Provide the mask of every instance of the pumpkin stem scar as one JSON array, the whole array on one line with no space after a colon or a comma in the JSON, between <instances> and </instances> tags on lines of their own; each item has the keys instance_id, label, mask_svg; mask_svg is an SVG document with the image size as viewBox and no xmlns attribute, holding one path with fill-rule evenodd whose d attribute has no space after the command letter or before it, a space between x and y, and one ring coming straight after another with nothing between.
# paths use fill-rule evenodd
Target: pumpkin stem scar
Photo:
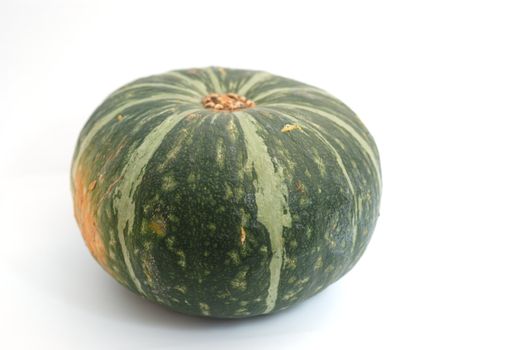
<instances>
[{"instance_id":1,"label":"pumpkin stem scar","mask_svg":"<svg viewBox=\"0 0 523 350\"><path fill-rule=\"evenodd\" d=\"M243 96L233 93L219 94L215 93L211 93L202 99L202 105L208 109L212 109L220 111L224 110L227 111L234 111L242 109L251 108L256 106L254 102L248 99Z\"/></svg>"}]
</instances>

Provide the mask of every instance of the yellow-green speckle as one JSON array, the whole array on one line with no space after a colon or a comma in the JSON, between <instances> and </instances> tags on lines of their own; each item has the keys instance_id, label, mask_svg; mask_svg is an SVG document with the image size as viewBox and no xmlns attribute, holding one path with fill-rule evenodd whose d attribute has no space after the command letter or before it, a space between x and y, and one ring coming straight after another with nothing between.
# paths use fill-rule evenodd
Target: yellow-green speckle
<instances>
[{"instance_id":1,"label":"yellow-green speckle","mask_svg":"<svg viewBox=\"0 0 523 350\"><path fill-rule=\"evenodd\" d=\"M173 288L177 291L183 294L185 294L187 291L187 287L183 285L177 285Z\"/></svg>"},{"instance_id":2,"label":"yellow-green speckle","mask_svg":"<svg viewBox=\"0 0 523 350\"><path fill-rule=\"evenodd\" d=\"M227 299L231 297L231 293L230 292L226 290L227 291L223 291L219 292L216 294L219 299Z\"/></svg>"},{"instance_id":3,"label":"yellow-green speckle","mask_svg":"<svg viewBox=\"0 0 523 350\"><path fill-rule=\"evenodd\" d=\"M288 257L285 261L285 268L293 270L294 269L297 267L297 259L294 257Z\"/></svg>"},{"instance_id":4,"label":"yellow-green speckle","mask_svg":"<svg viewBox=\"0 0 523 350\"><path fill-rule=\"evenodd\" d=\"M323 265L323 257L321 256L319 256L316 260L314 264L314 270L319 270Z\"/></svg>"},{"instance_id":5,"label":"yellow-green speckle","mask_svg":"<svg viewBox=\"0 0 523 350\"><path fill-rule=\"evenodd\" d=\"M174 251L175 238L172 235L165 240L167 248L170 251Z\"/></svg>"},{"instance_id":6,"label":"yellow-green speckle","mask_svg":"<svg viewBox=\"0 0 523 350\"><path fill-rule=\"evenodd\" d=\"M302 288L298 288L297 290L293 290L286 293L282 298L285 301L293 301L297 299L297 294L302 291Z\"/></svg>"},{"instance_id":7,"label":"yellow-green speckle","mask_svg":"<svg viewBox=\"0 0 523 350\"><path fill-rule=\"evenodd\" d=\"M195 174L191 172L188 176L187 178L187 182L190 183L194 183L196 180L196 176Z\"/></svg>"},{"instance_id":8,"label":"yellow-green speckle","mask_svg":"<svg viewBox=\"0 0 523 350\"><path fill-rule=\"evenodd\" d=\"M243 271L238 272L235 277L231 282L231 287L234 289L241 291L245 291L247 288L247 283L246 279L247 271L245 270L241 270Z\"/></svg>"},{"instance_id":9,"label":"yellow-green speckle","mask_svg":"<svg viewBox=\"0 0 523 350\"><path fill-rule=\"evenodd\" d=\"M240 257L238 253L238 252L232 250L228 252L227 253L231 261L234 265L239 265L240 261Z\"/></svg>"},{"instance_id":10,"label":"yellow-green speckle","mask_svg":"<svg viewBox=\"0 0 523 350\"><path fill-rule=\"evenodd\" d=\"M312 231L310 227L307 227L305 234L306 238L309 239L310 239L312 235Z\"/></svg>"},{"instance_id":11,"label":"yellow-green speckle","mask_svg":"<svg viewBox=\"0 0 523 350\"><path fill-rule=\"evenodd\" d=\"M313 148L312 151L313 155L313 159L316 164L317 165L320 172L320 174L323 178L326 174L326 167L322 157L319 154L316 149Z\"/></svg>"},{"instance_id":12,"label":"yellow-green speckle","mask_svg":"<svg viewBox=\"0 0 523 350\"><path fill-rule=\"evenodd\" d=\"M310 277L304 277L304 278L299 280L297 283L298 285L302 285L306 283L310 280Z\"/></svg>"},{"instance_id":13,"label":"yellow-green speckle","mask_svg":"<svg viewBox=\"0 0 523 350\"><path fill-rule=\"evenodd\" d=\"M200 311L205 315L210 315L210 308L208 304L200 302L199 305Z\"/></svg>"},{"instance_id":14,"label":"yellow-green speckle","mask_svg":"<svg viewBox=\"0 0 523 350\"><path fill-rule=\"evenodd\" d=\"M209 233L215 233L216 229L216 225L213 223L209 223L207 226L207 227L209 231Z\"/></svg>"},{"instance_id":15,"label":"yellow-green speckle","mask_svg":"<svg viewBox=\"0 0 523 350\"><path fill-rule=\"evenodd\" d=\"M307 196L302 196L301 198L300 196L299 203L300 207L305 207L310 204L311 201L310 198L306 197Z\"/></svg>"},{"instance_id":16,"label":"yellow-green speckle","mask_svg":"<svg viewBox=\"0 0 523 350\"><path fill-rule=\"evenodd\" d=\"M236 192L235 195L235 199L239 201L242 200L245 194L245 193L242 187L239 187Z\"/></svg>"},{"instance_id":17,"label":"yellow-green speckle","mask_svg":"<svg viewBox=\"0 0 523 350\"><path fill-rule=\"evenodd\" d=\"M243 307L240 308L235 311L235 315L240 316L245 316L249 315L249 313L247 309Z\"/></svg>"},{"instance_id":18,"label":"yellow-green speckle","mask_svg":"<svg viewBox=\"0 0 523 350\"><path fill-rule=\"evenodd\" d=\"M335 267L331 264L332 265L328 265L325 269L325 272L329 273L334 271L335 269Z\"/></svg>"},{"instance_id":19,"label":"yellow-green speckle","mask_svg":"<svg viewBox=\"0 0 523 350\"><path fill-rule=\"evenodd\" d=\"M227 200L228 200L233 197L233 191L230 185L226 183L225 186L225 192L224 199Z\"/></svg>"},{"instance_id":20,"label":"yellow-green speckle","mask_svg":"<svg viewBox=\"0 0 523 350\"><path fill-rule=\"evenodd\" d=\"M167 214L167 220L168 218L170 222L171 221L176 224L180 222L180 220L177 216L172 213L171 212L168 216Z\"/></svg>"},{"instance_id":21,"label":"yellow-green speckle","mask_svg":"<svg viewBox=\"0 0 523 350\"><path fill-rule=\"evenodd\" d=\"M176 183L175 179L171 176L164 176L162 180L162 184L161 186L163 191L171 191L175 188L177 183Z\"/></svg>"},{"instance_id":22,"label":"yellow-green speckle","mask_svg":"<svg viewBox=\"0 0 523 350\"><path fill-rule=\"evenodd\" d=\"M178 262L177 260L178 265L185 269L186 265L186 257L184 251L180 250L176 250L175 254L179 257Z\"/></svg>"}]
</instances>

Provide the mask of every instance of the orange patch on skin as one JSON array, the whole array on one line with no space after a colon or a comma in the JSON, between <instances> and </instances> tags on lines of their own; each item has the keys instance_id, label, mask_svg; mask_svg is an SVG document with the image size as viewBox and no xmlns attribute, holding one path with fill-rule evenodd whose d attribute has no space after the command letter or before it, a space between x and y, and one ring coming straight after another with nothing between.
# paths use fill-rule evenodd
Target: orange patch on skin
<instances>
[{"instance_id":1,"label":"orange patch on skin","mask_svg":"<svg viewBox=\"0 0 523 350\"><path fill-rule=\"evenodd\" d=\"M116 151L113 152L109 154L106 165L110 163L108 162L111 161L115 159L121 151L126 145L127 144L127 140L124 139L122 142L120 142L116 150Z\"/></svg>"},{"instance_id":2,"label":"orange patch on skin","mask_svg":"<svg viewBox=\"0 0 523 350\"><path fill-rule=\"evenodd\" d=\"M88 177L80 164L73 175L73 187L74 209L75 217L80 228L82 235L87 246L93 256L105 270L112 274L112 272L107 263L107 258L106 249L99 231L96 220L96 209L93 204L92 191L96 185L96 181L88 182Z\"/></svg>"}]
</instances>

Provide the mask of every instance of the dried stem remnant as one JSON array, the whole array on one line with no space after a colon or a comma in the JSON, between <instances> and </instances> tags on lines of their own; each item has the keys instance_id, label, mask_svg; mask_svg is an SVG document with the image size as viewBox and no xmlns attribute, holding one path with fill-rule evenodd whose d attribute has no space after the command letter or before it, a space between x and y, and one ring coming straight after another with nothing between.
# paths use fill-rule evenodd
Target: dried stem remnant
<instances>
[{"instance_id":1,"label":"dried stem remnant","mask_svg":"<svg viewBox=\"0 0 523 350\"><path fill-rule=\"evenodd\" d=\"M202 99L202 103L204 107L210 109L219 110L234 111L247 108L251 108L255 107L255 103L245 97L234 93L220 94L215 93L211 93Z\"/></svg>"}]
</instances>

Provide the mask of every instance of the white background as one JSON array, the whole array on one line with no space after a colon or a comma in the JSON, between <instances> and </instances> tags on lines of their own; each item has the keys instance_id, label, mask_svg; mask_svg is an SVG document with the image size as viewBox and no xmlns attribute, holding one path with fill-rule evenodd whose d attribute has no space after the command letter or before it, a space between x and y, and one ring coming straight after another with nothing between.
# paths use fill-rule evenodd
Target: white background
<instances>
[{"instance_id":1,"label":"white background","mask_svg":"<svg viewBox=\"0 0 523 350\"><path fill-rule=\"evenodd\" d=\"M523 12L519 1L314 1L165 1L1 1L0 8L0 349L475 349L523 349L523 229L522 224ZM210 65L265 70L324 88L353 107L374 135L381 152L384 186L381 214L371 245L357 266L344 278L310 301L273 316L237 321L206 320L179 315L135 297L109 278L89 255L73 219L68 173L76 137L92 110L113 90L132 79L169 70Z\"/></svg>"}]
</instances>

